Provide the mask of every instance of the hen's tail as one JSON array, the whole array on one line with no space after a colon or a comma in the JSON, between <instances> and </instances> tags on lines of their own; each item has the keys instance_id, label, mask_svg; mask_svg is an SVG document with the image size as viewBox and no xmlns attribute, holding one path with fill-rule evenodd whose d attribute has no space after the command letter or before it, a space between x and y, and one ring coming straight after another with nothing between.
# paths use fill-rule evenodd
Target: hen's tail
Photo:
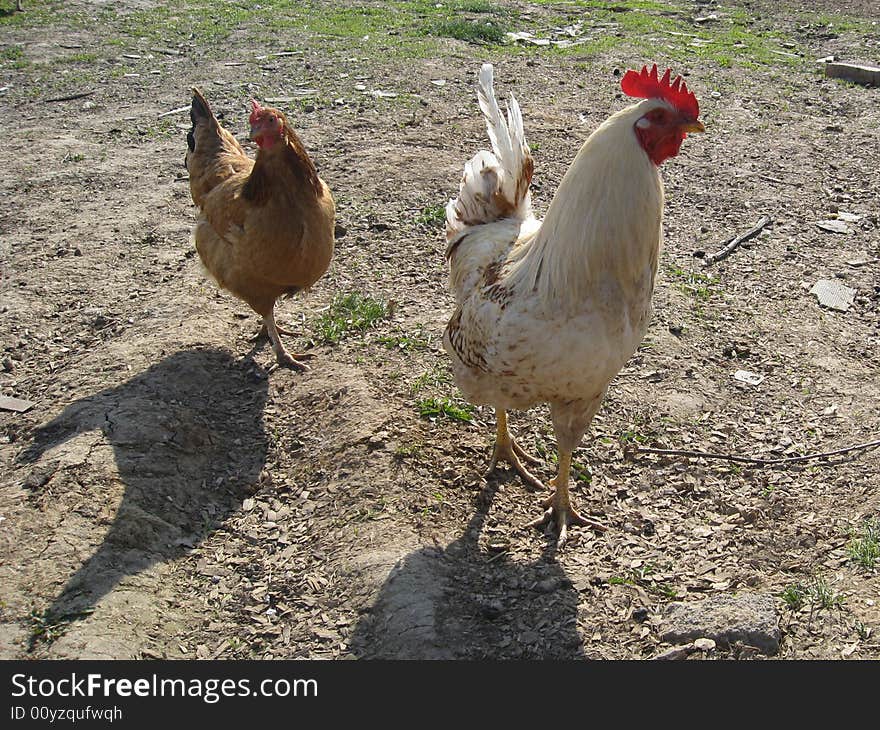
<instances>
[{"instance_id":1,"label":"hen's tail","mask_svg":"<svg viewBox=\"0 0 880 730\"><path fill-rule=\"evenodd\" d=\"M450 200L446 208L447 240L452 245L466 228L507 218L525 220L532 215L529 186L533 172L533 161L525 136L520 108L512 92L505 120L495 96L493 86L493 66L485 63L479 72L478 100L485 119L493 152L481 151L466 164L457 199Z\"/></svg>"},{"instance_id":2,"label":"hen's tail","mask_svg":"<svg viewBox=\"0 0 880 730\"><path fill-rule=\"evenodd\" d=\"M221 127L204 96L197 88L193 88L191 112L192 127L187 136L188 150L185 160L190 179L190 185L193 201L200 207L205 196L218 184L227 178L233 171L247 170L253 165L235 138Z\"/></svg>"}]
</instances>

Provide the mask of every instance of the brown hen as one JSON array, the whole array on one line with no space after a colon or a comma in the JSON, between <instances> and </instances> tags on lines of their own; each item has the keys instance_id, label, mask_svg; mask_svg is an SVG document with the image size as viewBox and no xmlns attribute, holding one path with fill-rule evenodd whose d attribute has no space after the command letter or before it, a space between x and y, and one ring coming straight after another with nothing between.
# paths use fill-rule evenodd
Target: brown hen
<instances>
[{"instance_id":1,"label":"brown hen","mask_svg":"<svg viewBox=\"0 0 880 730\"><path fill-rule=\"evenodd\" d=\"M283 346L274 317L274 305L279 296L294 294L313 285L328 269L334 249L335 208L331 192L319 176L301 141L281 111L252 102L250 138L259 146L255 161L248 157L236 139L219 124L202 92L194 88L191 115L193 126L188 136L186 161L193 201L201 210L194 232L196 248L203 264L218 283L261 315L279 364L300 369L308 369L300 360L306 355L291 355Z\"/></svg>"}]
</instances>

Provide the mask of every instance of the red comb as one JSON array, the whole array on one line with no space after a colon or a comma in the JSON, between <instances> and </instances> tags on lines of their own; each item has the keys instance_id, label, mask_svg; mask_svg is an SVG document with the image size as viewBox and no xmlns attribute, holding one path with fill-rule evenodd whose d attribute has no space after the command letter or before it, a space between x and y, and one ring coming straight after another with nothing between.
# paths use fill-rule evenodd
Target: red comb
<instances>
[{"instance_id":1,"label":"red comb","mask_svg":"<svg viewBox=\"0 0 880 730\"><path fill-rule=\"evenodd\" d=\"M257 101L252 99L251 102L252 107L252 111L249 118L249 122L252 126L257 122L260 112L262 112L262 108Z\"/></svg>"},{"instance_id":2,"label":"red comb","mask_svg":"<svg viewBox=\"0 0 880 730\"><path fill-rule=\"evenodd\" d=\"M685 117L692 121L696 120L699 114L699 107L698 102L693 92L688 91L686 84L680 75L676 77L674 81L670 83L671 70L667 68L662 78L658 78L657 64L653 64L650 73L645 65L640 73L629 69L621 80L621 87L624 93L631 97L640 98L660 98L675 106Z\"/></svg>"}]
</instances>

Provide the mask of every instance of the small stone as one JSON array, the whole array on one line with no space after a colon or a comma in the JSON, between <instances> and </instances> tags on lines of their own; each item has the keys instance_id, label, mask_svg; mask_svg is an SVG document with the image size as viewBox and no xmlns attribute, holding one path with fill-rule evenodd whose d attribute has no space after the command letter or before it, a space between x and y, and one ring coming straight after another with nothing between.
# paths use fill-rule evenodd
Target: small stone
<instances>
[{"instance_id":1,"label":"small stone","mask_svg":"<svg viewBox=\"0 0 880 730\"><path fill-rule=\"evenodd\" d=\"M558 589L560 585L560 581L555 578L548 578L538 582L535 586L535 591L542 593L550 593Z\"/></svg>"},{"instance_id":2,"label":"small stone","mask_svg":"<svg viewBox=\"0 0 880 730\"><path fill-rule=\"evenodd\" d=\"M632 617L636 622L641 623L647 620L649 616L649 612L647 608L641 606L635 608L632 613Z\"/></svg>"},{"instance_id":3,"label":"small stone","mask_svg":"<svg viewBox=\"0 0 880 730\"><path fill-rule=\"evenodd\" d=\"M715 650L716 646L716 642L714 640L707 638L700 638L693 641L693 646L697 649L701 651L708 652Z\"/></svg>"}]
</instances>

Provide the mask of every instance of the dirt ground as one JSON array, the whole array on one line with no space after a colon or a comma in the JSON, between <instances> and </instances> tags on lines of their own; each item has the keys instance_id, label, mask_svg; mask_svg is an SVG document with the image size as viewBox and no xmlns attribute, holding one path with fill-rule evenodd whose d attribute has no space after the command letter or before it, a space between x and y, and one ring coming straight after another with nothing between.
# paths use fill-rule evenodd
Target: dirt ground
<instances>
[{"instance_id":1,"label":"dirt ground","mask_svg":"<svg viewBox=\"0 0 880 730\"><path fill-rule=\"evenodd\" d=\"M516 91L536 158L534 205L541 215L578 147L601 121L624 104L615 70L669 61L660 42L653 57L624 43L581 55L442 39L428 56L367 54L359 43L245 24L213 45L126 34L125 17L157 5L146 0L118 2L118 22L99 13L107 2L26 3L25 18L0 17L0 126L5 132L0 154L0 394L35 402L26 413L0 412L0 658L652 658L667 649L658 628L666 604L745 592L771 594L778 605L782 659L880 658L880 574L850 557L852 541L865 521L880 515L880 451L869 449L777 467L635 452L639 446L773 459L832 450L877 439L880 431L880 90L823 78L812 61L825 56L880 63L880 14L874 1L844 3L861 30L805 22L796 2L685 3L688 17L743 8L793 41L809 63L720 64L707 56L672 63L699 97L708 134L686 139L681 155L664 165L666 234L650 334L617 379L576 457L584 473L572 491L577 504L611 526L604 535L576 527L563 552L551 536L522 526L539 514L539 498L508 470L483 480L494 432L492 409L474 409L472 421L420 416L419 402L429 397L459 399L439 340L450 311L442 226L430 212L454 195L464 163L486 140L473 89L480 62L494 61L498 92ZM219 291L201 270L190 236L195 218L183 164L191 85L202 87L226 126L244 139L248 97L281 101L336 197L340 235L331 269L307 296L281 301L278 320L299 333L286 341L315 354L309 373L277 369L268 344L250 342L260 323L246 305ZM314 323L338 293L359 292L390 304L388 317L332 346L316 336ZM554 442L546 406L511 415L512 427L527 448L546 456L539 475L552 477ZM724 260L706 268L695 252L714 252L766 214L773 225ZM822 308L809 289L824 278L856 290L848 312ZM511 2L539 30L553 7ZM719 647L710 657L760 656L742 646ZM844 222L847 233L826 232L817 222Z\"/></svg>"}]
</instances>

